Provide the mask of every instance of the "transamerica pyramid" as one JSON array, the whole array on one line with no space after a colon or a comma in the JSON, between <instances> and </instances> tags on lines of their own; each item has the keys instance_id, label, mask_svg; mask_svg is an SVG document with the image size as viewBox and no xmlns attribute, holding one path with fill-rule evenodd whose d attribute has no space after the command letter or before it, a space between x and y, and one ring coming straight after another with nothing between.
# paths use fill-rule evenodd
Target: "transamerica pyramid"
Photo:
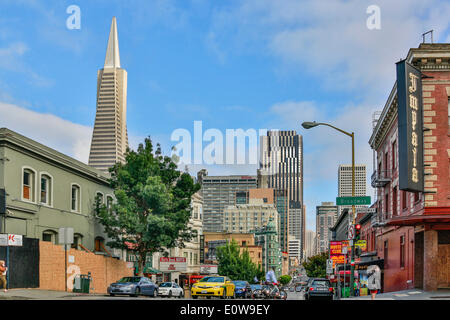
<instances>
[{"instance_id":1,"label":"transamerica pyramid","mask_svg":"<svg viewBox=\"0 0 450 320\"><path fill-rule=\"evenodd\" d=\"M89 165L103 171L107 171L111 167L117 162L125 162L124 155L128 146L128 140L126 124L127 94L127 72L120 67L120 62L118 38L116 18L113 16L108 42L104 66L103 69L98 70L97 87L97 102L96 115L89 157Z\"/></svg>"}]
</instances>

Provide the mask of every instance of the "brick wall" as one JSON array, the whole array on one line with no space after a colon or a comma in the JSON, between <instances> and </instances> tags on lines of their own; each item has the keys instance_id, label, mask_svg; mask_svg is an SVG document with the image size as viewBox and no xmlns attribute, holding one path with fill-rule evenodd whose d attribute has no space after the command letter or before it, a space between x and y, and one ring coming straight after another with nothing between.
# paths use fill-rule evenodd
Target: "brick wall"
<instances>
[{"instance_id":1,"label":"brick wall","mask_svg":"<svg viewBox=\"0 0 450 320\"><path fill-rule=\"evenodd\" d=\"M73 287L73 280L76 274L86 274L90 271L93 280L91 293L106 293L107 287L110 283L114 282L123 277L133 275L133 269L128 269L125 261L79 250L70 249L67 253L68 261L70 256L73 256L75 262L67 264L67 281L68 291L72 291ZM40 249L40 289L65 291L65 276L64 272L65 266L65 254L61 245L53 245L52 243L40 241L39 245Z\"/></svg>"}]
</instances>

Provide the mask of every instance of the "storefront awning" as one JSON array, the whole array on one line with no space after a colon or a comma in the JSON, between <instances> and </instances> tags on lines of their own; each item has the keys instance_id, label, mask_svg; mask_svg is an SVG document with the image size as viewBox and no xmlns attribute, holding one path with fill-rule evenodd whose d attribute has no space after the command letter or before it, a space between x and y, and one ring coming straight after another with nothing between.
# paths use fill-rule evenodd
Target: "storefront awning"
<instances>
[{"instance_id":1,"label":"storefront awning","mask_svg":"<svg viewBox=\"0 0 450 320\"><path fill-rule=\"evenodd\" d=\"M386 221L386 225L395 226L412 226L426 224L434 223L443 224L450 224L450 214L439 214L431 215L423 214L425 215L402 216L395 217L390 219Z\"/></svg>"}]
</instances>

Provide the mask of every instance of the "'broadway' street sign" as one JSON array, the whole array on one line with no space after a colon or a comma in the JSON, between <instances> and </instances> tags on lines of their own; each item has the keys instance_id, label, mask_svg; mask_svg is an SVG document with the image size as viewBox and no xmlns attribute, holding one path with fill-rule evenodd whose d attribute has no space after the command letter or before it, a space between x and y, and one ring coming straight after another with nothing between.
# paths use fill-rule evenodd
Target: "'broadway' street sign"
<instances>
[{"instance_id":1,"label":"'broadway' street sign","mask_svg":"<svg viewBox=\"0 0 450 320\"><path fill-rule=\"evenodd\" d=\"M340 206L353 205L369 205L371 204L371 200L370 196L359 196L355 197L337 197L336 200L336 205Z\"/></svg>"}]
</instances>

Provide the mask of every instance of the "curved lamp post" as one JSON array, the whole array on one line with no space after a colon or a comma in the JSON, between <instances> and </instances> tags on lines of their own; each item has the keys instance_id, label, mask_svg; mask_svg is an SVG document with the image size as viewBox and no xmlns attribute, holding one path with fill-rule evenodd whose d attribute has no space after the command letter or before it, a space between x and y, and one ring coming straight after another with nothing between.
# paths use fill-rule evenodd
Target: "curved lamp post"
<instances>
[{"instance_id":1,"label":"curved lamp post","mask_svg":"<svg viewBox=\"0 0 450 320\"><path fill-rule=\"evenodd\" d=\"M303 122L302 125L304 129L310 129L317 126L322 125L328 126L352 138L352 197L356 196L355 195L355 163L354 140L354 132L350 133L336 127L330 124L326 123L320 123L313 121L315 122ZM351 264L351 273L350 278L351 284L351 288L353 288L354 276L354 266L355 265ZM352 224L355 225L356 216L355 211L355 205L352 205ZM354 256L355 246L352 238L352 246L351 261L354 261ZM353 290L350 290L352 296L354 296ZM345 282L345 277L344 280Z\"/></svg>"}]
</instances>

